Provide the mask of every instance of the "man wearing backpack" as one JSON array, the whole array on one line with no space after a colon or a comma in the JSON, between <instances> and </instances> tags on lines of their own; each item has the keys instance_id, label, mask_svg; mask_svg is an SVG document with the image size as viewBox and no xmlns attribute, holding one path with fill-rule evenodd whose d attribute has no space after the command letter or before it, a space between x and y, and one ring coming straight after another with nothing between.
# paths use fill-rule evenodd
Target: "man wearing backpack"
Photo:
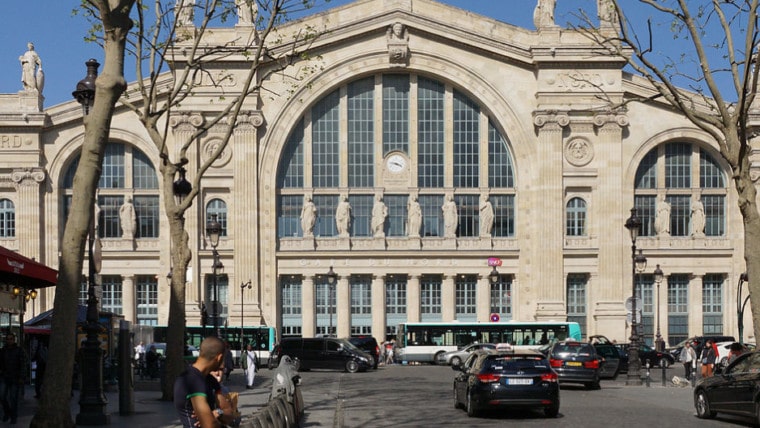
<instances>
[{"instance_id":1,"label":"man wearing backpack","mask_svg":"<svg viewBox=\"0 0 760 428\"><path fill-rule=\"evenodd\" d=\"M24 385L26 369L26 357L23 351L16 342L16 338L15 334L9 334L5 336L5 345L0 352L0 372L2 372L2 376L0 376L0 401L2 405L4 413L2 421L13 424L17 423L19 394Z\"/></svg>"}]
</instances>

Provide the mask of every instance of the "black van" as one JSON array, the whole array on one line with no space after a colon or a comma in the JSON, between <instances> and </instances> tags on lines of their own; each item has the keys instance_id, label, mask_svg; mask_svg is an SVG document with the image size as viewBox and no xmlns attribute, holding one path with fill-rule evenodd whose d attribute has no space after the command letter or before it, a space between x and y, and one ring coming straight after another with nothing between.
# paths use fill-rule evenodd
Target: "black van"
<instances>
[{"instance_id":1,"label":"black van","mask_svg":"<svg viewBox=\"0 0 760 428\"><path fill-rule=\"evenodd\" d=\"M297 366L299 370L320 369L340 369L352 373L359 371L364 371L371 367L373 361L372 356L359 349L344 339L324 337L318 338L304 338L291 337L282 339L280 343L275 346L271 354L269 368L273 368L278 365L281 358L286 355L294 359L298 359Z\"/></svg>"}]
</instances>

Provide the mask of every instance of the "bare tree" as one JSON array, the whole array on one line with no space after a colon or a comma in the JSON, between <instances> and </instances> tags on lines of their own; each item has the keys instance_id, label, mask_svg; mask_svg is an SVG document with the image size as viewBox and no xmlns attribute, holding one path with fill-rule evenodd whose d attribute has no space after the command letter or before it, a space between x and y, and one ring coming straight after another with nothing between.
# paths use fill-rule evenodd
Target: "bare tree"
<instances>
[{"instance_id":1,"label":"bare tree","mask_svg":"<svg viewBox=\"0 0 760 428\"><path fill-rule=\"evenodd\" d=\"M74 427L70 409L70 398L67 392L71 390L76 345L74 332L77 320L78 291L81 284L85 244L92 220L95 195L101 172L105 146L108 140L111 120L116 103L127 87L124 72L125 49L127 37L132 25L129 14L136 0L87 0L82 3L96 11L102 17L103 43L105 63L101 73L97 79L95 99L88 115L83 117L85 134L78 167L74 176L72 201L61 244L62 251L59 263L59 273L54 302L55 315L53 319L49 350L56 358L49 359L45 379L45 387L42 392L41 404L31 423L31 427Z\"/></svg>"},{"instance_id":2,"label":"bare tree","mask_svg":"<svg viewBox=\"0 0 760 428\"><path fill-rule=\"evenodd\" d=\"M682 114L697 127L711 136L719 146L720 154L731 167L732 176L738 195L738 203L744 226L744 255L749 281L749 288L755 337L760 337L760 218L757 202L757 191L750 170L751 143L759 134L760 128L755 101L758 82L758 0L638 0L639 6L632 6L628 1L624 8L619 0L597 0L599 25L595 26L587 14L581 11L582 24L578 29L590 38L599 49L599 54L623 58L629 66L650 82L653 92L651 96L627 100L623 102L637 101L665 103ZM652 41L664 39L654 37L653 18L658 18L668 26L671 36L667 44L677 42L689 50L678 57L662 57ZM645 25L640 20L628 19L634 7L646 8L651 14ZM678 84L685 84L690 90L682 89ZM729 82L727 86L721 86L721 81Z\"/></svg>"},{"instance_id":3,"label":"bare tree","mask_svg":"<svg viewBox=\"0 0 760 428\"><path fill-rule=\"evenodd\" d=\"M173 382L185 367L183 358L186 318L186 272L192 256L185 224L185 214L202 188L201 182L205 173L224 152L238 125L238 117L249 115L259 104L258 95L269 76L276 72L296 85L314 68L304 67L294 74L288 74L289 66L296 61L310 61L305 51L317 35L316 29L299 27L291 34L283 34L277 29L287 21L289 15L314 6L318 1L274 0L235 0L177 1L137 0L135 27L129 41L129 51L135 58L136 81L133 88L121 99L121 103L136 114L162 158L160 169L165 210L170 230L172 270L169 315L167 331L166 378L162 385L162 400L173 400ZM193 131L185 135L174 134L174 145L169 143L171 119L189 114L201 115ZM202 138L215 128L224 130L216 140L216 148L195 166L189 161L188 152L199 153ZM211 26L234 19L245 29L237 39L220 41L215 37ZM188 172L192 182L189 194L180 201L172 197L174 180L192 166L197 169ZM200 112L183 109L183 103L192 104L192 98L201 96L213 103L213 107ZM241 75L235 70L220 70L218 64L226 60L246 61L245 73Z\"/></svg>"}]
</instances>

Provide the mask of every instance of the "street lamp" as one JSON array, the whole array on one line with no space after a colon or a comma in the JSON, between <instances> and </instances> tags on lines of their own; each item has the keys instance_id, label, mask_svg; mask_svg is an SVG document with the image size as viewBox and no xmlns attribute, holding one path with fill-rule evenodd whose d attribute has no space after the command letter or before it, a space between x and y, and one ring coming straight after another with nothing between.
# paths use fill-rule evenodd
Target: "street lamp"
<instances>
[{"instance_id":1,"label":"street lamp","mask_svg":"<svg viewBox=\"0 0 760 428\"><path fill-rule=\"evenodd\" d=\"M632 207L630 217L625 221L625 226L629 231L632 243L631 247L632 251L632 300L631 333L629 341L629 368L626 383L626 385L641 385L639 352L637 325L636 314L637 316L636 299L636 272L637 268L636 245L636 240L638 236L642 222L637 215L637 209ZM647 262L644 257L644 264Z\"/></svg>"},{"instance_id":2,"label":"street lamp","mask_svg":"<svg viewBox=\"0 0 760 428\"><path fill-rule=\"evenodd\" d=\"M87 332L86 339L80 350L82 373L87 373L82 378L82 389L80 395L80 412L77 416L76 425L104 425L110 423L110 414L106 414L107 402L103 389L103 376L102 357L103 351L100 346L98 335L101 330L99 322L98 300L95 293L96 281L96 274L100 271L101 263L101 244L94 227L95 219L91 218L89 227L88 246L88 294L85 332ZM94 59L90 59L85 63L87 67L87 76L77 83L76 90L72 92L72 96L82 105L84 116L88 115L95 98L97 71L100 64Z\"/></svg>"},{"instance_id":3,"label":"street lamp","mask_svg":"<svg viewBox=\"0 0 760 428\"><path fill-rule=\"evenodd\" d=\"M244 342L244 305L243 301L244 291L246 288L250 290L252 287L252 283L250 279L247 283L241 283L240 287L241 289L241 298L240 296L241 304L241 317L240 336L241 358L245 349Z\"/></svg>"},{"instance_id":4,"label":"street lamp","mask_svg":"<svg viewBox=\"0 0 760 428\"><path fill-rule=\"evenodd\" d=\"M739 277L737 297L737 309L738 325L739 343L743 344L743 334L744 326L743 322L744 312L747 304L750 298L749 294L742 302L742 287L744 283L748 283L748 276L747 272L743 272Z\"/></svg>"},{"instance_id":5,"label":"street lamp","mask_svg":"<svg viewBox=\"0 0 760 428\"><path fill-rule=\"evenodd\" d=\"M214 331L215 337L220 337L218 314L219 310L218 293L218 276L223 268L217 249L221 232L221 225L217 220L217 215L212 213L211 219L206 226L206 232L212 249L213 261L213 300L211 304Z\"/></svg>"},{"instance_id":6,"label":"street lamp","mask_svg":"<svg viewBox=\"0 0 760 428\"><path fill-rule=\"evenodd\" d=\"M495 284L499 282L500 276L499 272L498 271L494 265L492 270L489 274L489 280L491 284Z\"/></svg>"},{"instance_id":7,"label":"street lamp","mask_svg":"<svg viewBox=\"0 0 760 428\"><path fill-rule=\"evenodd\" d=\"M329 312L329 323L328 336L332 336L333 326L333 288L337 280L337 275L334 271L331 265L326 277L328 286Z\"/></svg>"},{"instance_id":8,"label":"street lamp","mask_svg":"<svg viewBox=\"0 0 760 428\"><path fill-rule=\"evenodd\" d=\"M664 274L658 263L654 272L654 280L657 286L657 326L655 344L655 349L659 352L663 352L665 348L665 344L662 338L661 334L660 311L660 285L664 278Z\"/></svg>"},{"instance_id":9,"label":"street lamp","mask_svg":"<svg viewBox=\"0 0 760 428\"><path fill-rule=\"evenodd\" d=\"M190 182L186 178L186 171L184 167L180 166L178 170L180 177L173 182L173 191L177 204L181 204L184 199L190 194L192 190L192 186Z\"/></svg>"}]
</instances>

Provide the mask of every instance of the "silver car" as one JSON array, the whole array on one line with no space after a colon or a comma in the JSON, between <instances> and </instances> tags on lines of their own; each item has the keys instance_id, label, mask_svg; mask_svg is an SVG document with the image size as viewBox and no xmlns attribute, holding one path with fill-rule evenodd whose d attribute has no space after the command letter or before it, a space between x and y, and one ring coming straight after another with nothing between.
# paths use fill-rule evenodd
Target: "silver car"
<instances>
[{"instance_id":1,"label":"silver car","mask_svg":"<svg viewBox=\"0 0 760 428\"><path fill-rule=\"evenodd\" d=\"M495 349L497 345L489 343L473 343L459 350L443 353L438 356L436 363L440 365L460 365L473 351L484 349Z\"/></svg>"}]
</instances>

